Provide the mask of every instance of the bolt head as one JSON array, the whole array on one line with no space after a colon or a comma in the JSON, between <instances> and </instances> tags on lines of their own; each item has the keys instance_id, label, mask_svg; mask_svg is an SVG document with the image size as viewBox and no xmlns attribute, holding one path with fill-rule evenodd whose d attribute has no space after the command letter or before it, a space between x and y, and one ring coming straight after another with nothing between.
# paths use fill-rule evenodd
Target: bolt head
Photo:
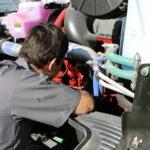
<instances>
[{"instance_id":1,"label":"bolt head","mask_svg":"<svg viewBox=\"0 0 150 150\"><path fill-rule=\"evenodd\" d=\"M145 77L149 75L150 71L150 67L148 66L141 69L141 75Z\"/></svg>"}]
</instances>

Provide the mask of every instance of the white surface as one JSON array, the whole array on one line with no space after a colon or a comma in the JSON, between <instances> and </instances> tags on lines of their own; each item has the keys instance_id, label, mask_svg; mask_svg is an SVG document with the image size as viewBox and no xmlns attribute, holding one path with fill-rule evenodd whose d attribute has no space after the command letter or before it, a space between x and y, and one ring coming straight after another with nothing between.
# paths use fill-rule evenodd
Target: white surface
<instances>
[{"instance_id":1,"label":"white surface","mask_svg":"<svg viewBox=\"0 0 150 150\"><path fill-rule=\"evenodd\" d=\"M70 0L41 0L43 4L44 2L44 4L54 2L60 4L66 4L70 2Z\"/></svg>"},{"instance_id":2,"label":"white surface","mask_svg":"<svg viewBox=\"0 0 150 150\"><path fill-rule=\"evenodd\" d=\"M142 63L150 63L150 49L149 44L150 46L150 17L149 13L150 9L150 0L129 0L128 4L128 8L127 19L125 29L125 33L123 47L123 56L132 57L134 56L136 52L139 52L140 56L141 54Z\"/></svg>"}]
</instances>

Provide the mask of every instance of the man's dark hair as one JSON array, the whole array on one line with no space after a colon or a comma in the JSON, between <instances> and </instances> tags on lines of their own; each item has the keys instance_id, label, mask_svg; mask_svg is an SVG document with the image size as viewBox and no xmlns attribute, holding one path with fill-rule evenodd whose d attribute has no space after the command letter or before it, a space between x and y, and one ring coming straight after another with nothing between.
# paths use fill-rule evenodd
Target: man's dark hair
<instances>
[{"instance_id":1,"label":"man's dark hair","mask_svg":"<svg viewBox=\"0 0 150 150\"><path fill-rule=\"evenodd\" d=\"M25 58L28 63L33 64L40 68L41 67L42 67L54 58L56 58L56 63L60 63L65 55L68 49L68 41L66 35L58 28L51 24L41 24L34 27L33 27L28 36L24 42L19 55L24 58Z\"/></svg>"}]
</instances>

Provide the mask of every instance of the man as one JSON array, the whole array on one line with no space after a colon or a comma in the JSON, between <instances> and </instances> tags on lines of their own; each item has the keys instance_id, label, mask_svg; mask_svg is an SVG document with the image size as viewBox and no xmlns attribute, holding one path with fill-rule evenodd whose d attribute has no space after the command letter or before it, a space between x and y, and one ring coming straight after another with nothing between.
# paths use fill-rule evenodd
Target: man
<instances>
[{"instance_id":1,"label":"man","mask_svg":"<svg viewBox=\"0 0 150 150\"><path fill-rule=\"evenodd\" d=\"M71 114L77 114L75 115L84 114L90 112L94 108L93 100L89 94L85 91L79 91L70 88L62 84L57 84L51 81L59 71L64 56L68 48L68 42L66 37L61 31L50 24L41 24L43 25L38 25L32 29L24 43L20 52L20 58L15 62L7 60L0 62L0 104L0 150L14 150L23 148L27 143L27 139L29 138L32 125L32 121L34 121L42 123L56 127L59 127L63 125Z\"/></svg>"}]
</instances>

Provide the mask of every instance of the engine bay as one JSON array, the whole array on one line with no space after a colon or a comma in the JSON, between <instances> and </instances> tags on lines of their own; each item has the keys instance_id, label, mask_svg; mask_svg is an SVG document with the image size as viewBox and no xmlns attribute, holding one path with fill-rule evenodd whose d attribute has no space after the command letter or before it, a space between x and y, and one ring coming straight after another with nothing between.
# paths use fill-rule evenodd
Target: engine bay
<instances>
[{"instance_id":1,"label":"engine bay","mask_svg":"<svg viewBox=\"0 0 150 150\"><path fill-rule=\"evenodd\" d=\"M139 51L134 50L130 53L129 49L135 49L139 46L141 41L138 41L139 45L134 46L136 40L141 36L141 32L136 36L137 29L131 30L129 26L131 22L130 16L131 12L132 4L126 0L118 0L114 1L102 0L97 0L93 1L87 0L67 0L60 1L54 0L46 1L38 1L20 2L17 6L17 10L12 10L8 12L0 11L0 61L6 59L15 60L18 58L18 54L23 42L31 28L40 23L50 22L61 29L67 36L69 40L69 48L65 56L61 70L53 80L55 83L62 83L72 88L79 89L83 89L89 92L93 97L95 101L95 108L93 112L89 114L81 116L71 116L64 126L58 129L37 123L31 135L31 149L38 149L34 146L34 142L38 143L40 150L42 146L46 150L50 149L57 150L142 150L140 149L148 150L149 124L149 118L149 91L148 93L149 85L149 58ZM133 43L129 42L133 40Z\"/></svg>"}]
</instances>

